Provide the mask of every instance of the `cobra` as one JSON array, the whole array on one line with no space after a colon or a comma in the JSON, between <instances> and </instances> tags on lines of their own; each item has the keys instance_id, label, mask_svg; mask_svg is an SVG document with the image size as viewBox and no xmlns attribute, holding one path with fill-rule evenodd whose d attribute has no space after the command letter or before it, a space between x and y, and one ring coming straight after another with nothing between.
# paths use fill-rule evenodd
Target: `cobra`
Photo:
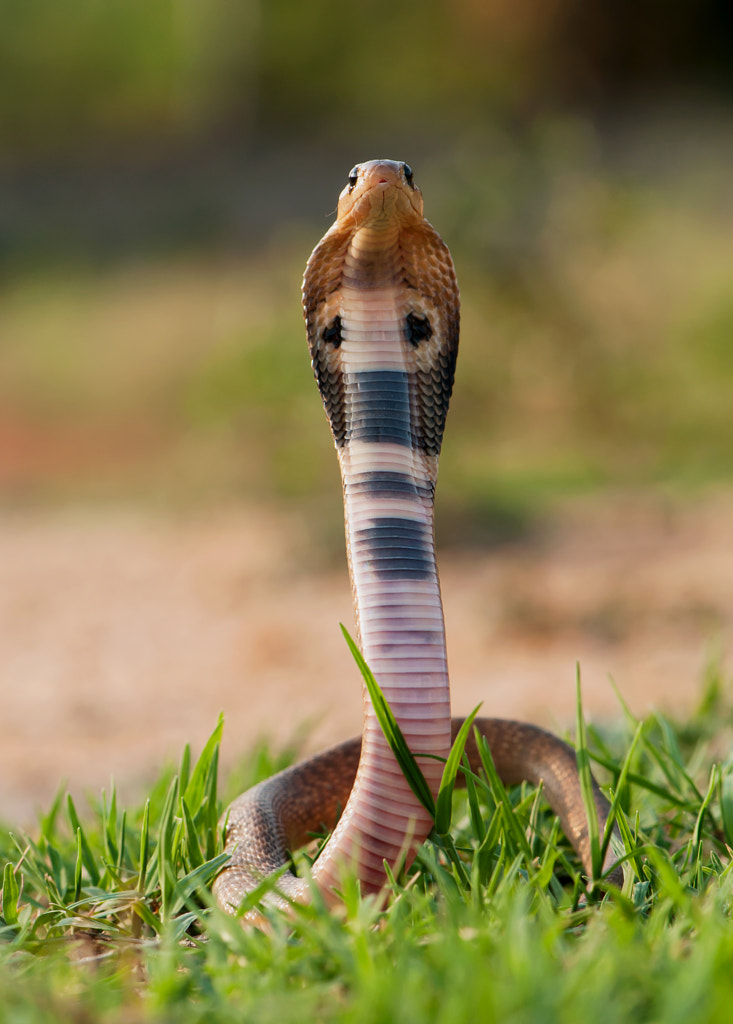
<instances>
[{"instance_id":1,"label":"cobra","mask_svg":"<svg viewBox=\"0 0 733 1024\"><path fill-rule=\"evenodd\" d=\"M423 215L423 200L409 164L375 159L355 166L339 198L337 219L308 259L303 285L303 305L312 364L337 451L343 484L346 541L359 644L435 796L446 755L462 720L451 718L444 622L434 548L433 509L439 455L453 383L459 336L459 294L449 249ZM433 825L430 815L414 795L380 729L367 692L363 693L363 734L274 776L240 796L228 810L226 847L231 859L213 885L219 905L232 913L263 878L289 864L289 854L324 826L334 830L312 867L311 883L286 870L266 901L284 906L307 899L313 883L332 904L345 866L355 870L363 891L377 891L385 882L384 862L394 865L405 854L408 862ZM528 724L482 717L474 723L487 740L499 775L506 784L542 781L546 796L589 874L591 870L590 840L574 750L554 736ZM602 829L610 811L606 800L594 783L594 802ZM472 769L481 767L474 739L466 748ZM607 854L605 869L614 867L613 854Z\"/></svg>"}]
</instances>

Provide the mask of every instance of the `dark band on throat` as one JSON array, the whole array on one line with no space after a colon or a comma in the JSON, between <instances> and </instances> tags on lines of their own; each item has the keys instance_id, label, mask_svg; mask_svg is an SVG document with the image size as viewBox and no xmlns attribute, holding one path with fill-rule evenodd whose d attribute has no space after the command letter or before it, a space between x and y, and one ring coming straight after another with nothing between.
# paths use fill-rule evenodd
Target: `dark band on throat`
<instances>
[{"instance_id":1,"label":"dark band on throat","mask_svg":"<svg viewBox=\"0 0 733 1024\"><path fill-rule=\"evenodd\" d=\"M346 374L346 387L345 391L349 440L389 443L410 447L413 443L411 425L410 402L410 374L401 370L365 370Z\"/></svg>"},{"instance_id":2,"label":"dark band on throat","mask_svg":"<svg viewBox=\"0 0 733 1024\"><path fill-rule=\"evenodd\" d=\"M370 526L356 531L352 538L353 548L357 564L373 572L380 580L422 580L437 576L431 538L426 527L422 522L402 517L381 517L374 520Z\"/></svg>"},{"instance_id":3,"label":"dark band on throat","mask_svg":"<svg viewBox=\"0 0 733 1024\"><path fill-rule=\"evenodd\" d=\"M381 498L401 498L407 496L416 496L422 499L432 500L434 493L434 485L430 482L420 482L409 474L396 471L376 470L371 472L360 473L354 481L347 484L347 490L352 493L362 493Z\"/></svg>"}]
</instances>

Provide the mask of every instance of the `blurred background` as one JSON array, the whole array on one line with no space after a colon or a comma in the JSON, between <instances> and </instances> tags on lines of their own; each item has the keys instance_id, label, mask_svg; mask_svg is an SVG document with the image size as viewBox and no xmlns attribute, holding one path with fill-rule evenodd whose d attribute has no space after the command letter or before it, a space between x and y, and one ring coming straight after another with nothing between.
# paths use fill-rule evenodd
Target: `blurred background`
<instances>
[{"instance_id":1,"label":"blurred background","mask_svg":"<svg viewBox=\"0 0 733 1024\"><path fill-rule=\"evenodd\" d=\"M359 726L359 691L335 622L351 622L336 461L308 364L298 287L306 257L332 220L338 194L353 163L378 156L409 160L425 196L426 213L451 247L462 287L463 327L457 381L442 458L437 524L457 709L486 696L486 710L562 723L573 713L575 660L581 660L591 711L617 714L609 673L637 712L655 700L683 711L724 674L733 612L731 429L733 425L733 12L723 0L590 4L575 0L365 0L361 3L225 0L0 0L0 669L6 737L0 770L0 814L19 812L67 778L82 783L143 772L186 739L201 742L225 707L232 754L262 733L281 739L310 719L312 746Z\"/></svg>"}]
</instances>

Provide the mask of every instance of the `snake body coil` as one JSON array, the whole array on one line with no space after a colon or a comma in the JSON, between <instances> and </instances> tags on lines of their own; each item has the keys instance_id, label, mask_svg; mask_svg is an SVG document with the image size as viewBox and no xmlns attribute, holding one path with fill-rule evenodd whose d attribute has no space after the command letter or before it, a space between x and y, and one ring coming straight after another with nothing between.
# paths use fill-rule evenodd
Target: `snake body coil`
<instances>
[{"instance_id":1,"label":"snake body coil","mask_svg":"<svg viewBox=\"0 0 733 1024\"><path fill-rule=\"evenodd\" d=\"M444 758L460 722L451 720L443 614L433 541L433 503L440 449L453 381L459 335L459 295L450 252L422 213L422 198L407 164L381 160L355 166L339 199L337 220L310 256L304 277L303 302L312 364L337 449L343 482L347 548L360 647L385 695L434 795L438 787ZM312 868L313 881L330 901L345 864L355 869L365 892L384 884L384 861L393 864L424 840L433 824L428 813L413 794L380 729L365 691L363 739L347 742L271 778L238 798L229 810L226 848L232 859L214 884L219 905L232 911L263 877L288 863L288 853L321 827L336 828ZM590 855L586 818L573 751L550 734L519 723L480 718L476 724L487 738L499 773L506 783L543 780L549 801L589 871ZM308 899L307 883L286 872L270 902ZM608 816L607 804L597 789L594 798L602 822ZM478 768L478 753L470 742L468 756Z\"/></svg>"}]
</instances>

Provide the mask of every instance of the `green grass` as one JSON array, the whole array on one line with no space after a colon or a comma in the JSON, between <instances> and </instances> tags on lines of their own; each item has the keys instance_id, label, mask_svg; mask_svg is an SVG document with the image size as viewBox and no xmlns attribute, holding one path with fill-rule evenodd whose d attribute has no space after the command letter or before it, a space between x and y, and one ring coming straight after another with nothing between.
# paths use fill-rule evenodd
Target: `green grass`
<instances>
[{"instance_id":1,"label":"green grass","mask_svg":"<svg viewBox=\"0 0 733 1024\"><path fill-rule=\"evenodd\" d=\"M208 887L222 860L219 816L231 793L220 794L217 771L221 721L195 764L185 749L179 769L163 773L142 804L128 812L119 807L114 790L82 811L62 792L31 836L3 832L0 843L4 864L0 942L0 1021L365 1021L502 1021L725 1021L733 995L730 856L733 833L733 770L716 759L725 748L733 719L719 675L711 671L698 713L682 727L656 714L638 722L624 708L622 721L607 734L582 725L579 764L589 759L609 783L626 850L625 882L621 893L600 880L588 891L574 855L539 793L525 786L505 792L491 770L454 798L450 833L425 844L408 874L390 880L384 898L361 898L353 879L344 879L341 906L330 914L316 901L286 917L267 909L268 931L244 928L212 906ZM282 765L261 748L231 783L235 790Z\"/></svg>"}]
</instances>

